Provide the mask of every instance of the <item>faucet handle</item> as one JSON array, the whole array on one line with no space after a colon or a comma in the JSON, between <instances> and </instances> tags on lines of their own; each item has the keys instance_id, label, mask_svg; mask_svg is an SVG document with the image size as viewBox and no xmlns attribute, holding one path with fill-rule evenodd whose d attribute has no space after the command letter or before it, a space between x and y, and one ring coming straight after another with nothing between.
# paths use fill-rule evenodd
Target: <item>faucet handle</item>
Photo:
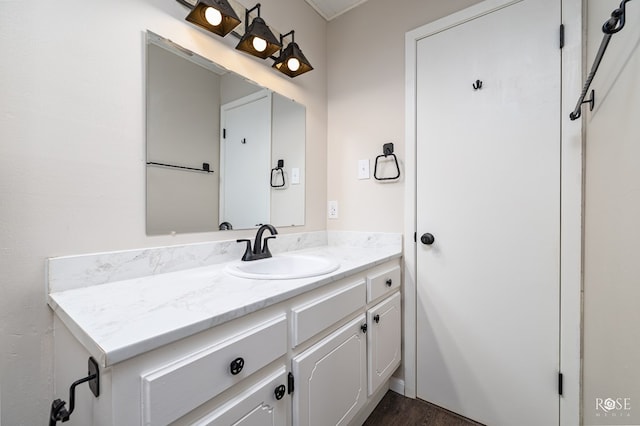
<instances>
[{"instance_id":1,"label":"faucet handle","mask_svg":"<svg viewBox=\"0 0 640 426\"><path fill-rule=\"evenodd\" d=\"M277 237L272 235L265 238L264 238L263 242L264 240L262 251L263 254L265 254L265 257L272 257L272 255L270 252L268 245L268 240L273 239L274 239Z\"/></svg>"},{"instance_id":2,"label":"faucet handle","mask_svg":"<svg viewBox=\"0 0 640 426\"><path fill-rule=\"evenodd\" d=\"M251 241L252 240L246 239L238 239L237 242L240 243L245 242L246 244L246 249L244 254L242 258L243 261L252 260Z\"/></svg>"}]
</instances>

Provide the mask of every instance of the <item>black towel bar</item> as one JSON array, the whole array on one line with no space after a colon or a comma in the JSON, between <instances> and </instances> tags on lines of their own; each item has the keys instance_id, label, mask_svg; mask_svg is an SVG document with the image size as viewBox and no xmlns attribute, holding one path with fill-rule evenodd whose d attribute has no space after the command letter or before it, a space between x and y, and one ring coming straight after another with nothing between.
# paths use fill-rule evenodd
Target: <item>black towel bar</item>
<instances>
[{"instance_id":1,"label":"black towel bar","mask_svg":"<svg viewBox=\"0 0 640 426\"><path fill-rule=\"evenodd\" d=\"M592 89L590 98L585 101L585 97L599 67L612 35L620 31L625 26L626 10L626 3L632 0L623 0L619 8L613 11L610 18L603 24L602 30L604 35L590 72L587 78L581 94L578 100L574 111L570 115L570 120L577 120L581 115L581 106L586 103L590 104L590 110L593 110L595 99L595 93Z\"/></svg>"}]
</instances>

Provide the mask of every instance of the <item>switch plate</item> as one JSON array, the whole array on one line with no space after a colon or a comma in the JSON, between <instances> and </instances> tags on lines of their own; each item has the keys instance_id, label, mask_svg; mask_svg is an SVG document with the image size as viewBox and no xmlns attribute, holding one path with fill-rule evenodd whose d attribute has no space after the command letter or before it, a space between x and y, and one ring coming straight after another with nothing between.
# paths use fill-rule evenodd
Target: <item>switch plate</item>
<instances>
[{"instance_id":1,"label":"switch plate","mask_svg":"<svg viewBox=\"0 0 640 426\"><path fill-rule=\"evenodd\" d=\"M370 166L369 161L368 159L358 160L358 179L370 179Z\"/></svg>"},{"instance_id":2,"label":"switch plate","mask_svg":"<svg viewBox=\"0 0 640 426\"><path fill-rule=\"evenodd\" d=\"M300 183L300 169L298 168L292 168L291 171L291 183L292 185L296 185Z\"/></svg>"},{"instance_id":3,"label":"switch plate","mask_svg":"<svg viewBox=\"0 0 640 426\"><path fill-rule=\"evenodd\" d=\"M334 200L328 202L328 218L331 219L337 219L338 217L338 202Z\"/></svg>"}]
</instances>

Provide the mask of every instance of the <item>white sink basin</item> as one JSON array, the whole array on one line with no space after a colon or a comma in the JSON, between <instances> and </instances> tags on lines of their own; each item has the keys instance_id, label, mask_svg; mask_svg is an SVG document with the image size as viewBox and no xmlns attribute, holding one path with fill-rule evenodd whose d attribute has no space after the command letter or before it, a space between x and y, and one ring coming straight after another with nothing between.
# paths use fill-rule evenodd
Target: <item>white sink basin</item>
<instances>
[{"instance_id":1,"label":"white sink basin","mask_svg":"<svg viewBox=\"0 0 640 426\"><path fill-rule=\"evenodd\" d=\"M317 256L293 255L281 255L265 259L250 261L243 261L227 266L227 272L235 276L244 278L269 280L280 279L291 279L312 277L326 274L335 271L340 267L339 263Z\"/></svg>"}]
</instances>

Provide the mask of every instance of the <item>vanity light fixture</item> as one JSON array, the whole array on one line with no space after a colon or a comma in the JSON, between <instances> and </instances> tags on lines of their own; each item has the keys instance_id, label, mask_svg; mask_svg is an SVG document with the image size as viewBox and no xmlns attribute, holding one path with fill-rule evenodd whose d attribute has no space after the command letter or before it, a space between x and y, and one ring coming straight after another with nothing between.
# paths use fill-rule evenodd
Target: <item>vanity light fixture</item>
<instances>
[{"instance_id":1,"label":"vanity light fixture","mask_svg":"<svg viewBox=\"0 0 640 426\"><path fill-rule=\"evenodd\" d=\"M186 20L211 32L223 37L230 32L242 22L227 0L199 0L197 4L187 16Z\"/></svg>"},{"instance_id":2,"label":"vanity light fixture","mask_svg":"<svg viewBox=\"0 0 640 426\"><path fill-rule=\"evenodd\" d=\"M284 38L291 35L292 41L288 44L286 48L280 50L279 57L275 58L276 61L273 65L274 68L292 78L309 71L313 70L313 68L295 41L294 35L295 31L293 30L288 33L280 36L280 43L282 44Z\"/></svg>"},{"instance_id":3,"label":"vanity light fixture","mask_svg":"<svg viewBox=\"0 0 640 426\"><path fill-rule=\"evenodd\" d=\"M245 31L238 44L235 48L257 57L264 59L268 58L276 52L281 49L282 45L271 31L264 21L260 16L260 3L250 9L246 10L245 15ZM249 13L256 9L259 16L255 17L249 26L249 19Z\"/></svg>"},{"instance_id":4,"label":"vanity light fixture","mask_svg":"<svg viewBox=\"0 0 640 426\"><path fill-rule=\"evenodd\" d=\"M175 0L179 3L191 9L186 18L187 21L208 31L223 37L229 33L240 39L236 49L262 59L271 58L274 62L272 67L292 78L312 70L313 68L295 41L293 30L283 35L279 33L279 39L271 30L260 16L261 3L257 3L253 8L247 9L234 0ZM245 10L244 34L234 30L241 22L236 12L240 13ZM290 35L292 41L283 49L283 39ZM250 13L257 10L257 16L250 23ZM277 52L278 56L274 56Z\"/></svg>"}]
</instances>

